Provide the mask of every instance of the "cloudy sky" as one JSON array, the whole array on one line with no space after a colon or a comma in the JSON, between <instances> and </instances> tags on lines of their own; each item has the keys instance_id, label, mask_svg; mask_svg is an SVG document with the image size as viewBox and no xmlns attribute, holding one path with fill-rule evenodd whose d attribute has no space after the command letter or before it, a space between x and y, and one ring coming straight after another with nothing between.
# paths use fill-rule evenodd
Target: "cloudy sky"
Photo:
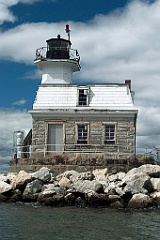
<instances>
[{"instance_id":1,"label":"cloudy sky","mask_svg":"<svg viewBox=\"0 0 160 240\"><path fill-rule=\"evenodd\" d=\"M0 90L0 160L9 160L13 141L13 132L17 130L23 130L27 133L31 127L31 117L27 111L31 109L40 81L40 73L34 65L35 53L36 49L43 46L46 46L45 41L52 37L56 37L59 32L62 37L67 37L64 30L66 23L69 23L71 28L71 38L74 48L78 49L81 59L81 64L82 68L80 73L74 75L74 82L109 83L123 83L125 79L132 79L132 89L135 90L135 105L139 112L137 126L137 146L144 148L160 147L160 109L159 104L160 92L160 0L97 0L23 0L0 0L0 81L1 85Z\"/></svg>"}]
</instances>

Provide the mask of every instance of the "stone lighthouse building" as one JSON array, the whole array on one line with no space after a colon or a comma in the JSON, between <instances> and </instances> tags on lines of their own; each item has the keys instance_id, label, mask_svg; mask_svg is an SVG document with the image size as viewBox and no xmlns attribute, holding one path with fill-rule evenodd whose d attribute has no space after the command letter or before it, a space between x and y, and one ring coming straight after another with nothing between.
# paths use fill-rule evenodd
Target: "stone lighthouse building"
<instances>
[{"instance_id":1,"label":"stone lighthouse building","mask_svg":"<svg viewBox=\"0 0 160 240\"><path fill-rule=\"evenodd\" d=\"M123 83L89 84L82 83L76 84L72 84L72 75L81 69L80 64L80 58L77 50L73 49L70 39L70 32L69 25L65 25L68 38L64 39L59 35L46 41L47 46L41 48L36 51L36 58L34 62L38 68L42 71L42 78L33 105L33 109L29 111L32 117L32 134L31 157L54 155L66 155L74 157L81 155L90 156L94 159L102 157L107 161L117 160L131 160L135 158L136 138L136 128L137 110L134 108L133 93L131 89L131 81L127 80Z\"/></svg>"}]
</instances>

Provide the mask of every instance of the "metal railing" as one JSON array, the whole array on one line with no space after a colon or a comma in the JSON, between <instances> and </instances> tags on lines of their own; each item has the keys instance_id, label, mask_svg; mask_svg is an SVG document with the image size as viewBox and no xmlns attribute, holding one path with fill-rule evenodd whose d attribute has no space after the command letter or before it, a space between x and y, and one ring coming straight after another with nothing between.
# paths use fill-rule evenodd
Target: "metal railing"
<instances>
[{"instance_id":1,"label":"metal railing","mask_svg":"<svg viewBox=\"0 0 160 240\"><path fill-rule=\"evenodd\" d=\"M67 51L69 54L69 58L70 60L74 60L78 62L79 62L80 58L80 57L77 50L75 49L70 49L72 48L67 49L63 47L54 47L49 49L51 50L49 51L54 51L52 52L59 51L65 51L63 52ZM46 59L47 57L47 51L48 51L47 47L43 47L36 50L36 60L41 59Z\"/></svg>"},{"instance_id":2,"label":"metal railing","mask_svg":"<svg viewBox=\"0 0 160 240\"><path fill-rule=\"evenodd\" d=\"M113 145L83 144L47 144L43 145L32 145L18 146L13 148L11 154L13 159L25 157L23 158L32 158L36 153L43 155L44 157L48 155L54 154L75 153L103 153L107 155L109 157L110 155L112 159L120 158L122 155L127 157L131 156L141 160L149 159L160 160L160 149L158 148L146 148L134 147L125 145L117 145L113 144Z\"/></svg>"}]
</instances>

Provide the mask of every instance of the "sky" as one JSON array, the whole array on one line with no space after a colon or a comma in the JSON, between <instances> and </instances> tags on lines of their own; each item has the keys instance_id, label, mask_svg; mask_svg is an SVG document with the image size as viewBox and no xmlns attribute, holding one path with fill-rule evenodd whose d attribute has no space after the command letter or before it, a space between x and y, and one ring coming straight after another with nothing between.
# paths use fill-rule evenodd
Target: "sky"
<instances>
[{"instance_id":1,"label":"sky","mask_svg":"<svg viewBox=\"0 0 160 240\"><path fill-rule=\"evenodd\" d=\"M159 104L160 92L160 0L72 0L0 0L0 110L0 160L10 160L13 143L13 131L24 130L26 135L31 127L32 120L28 110L31 110L41 78L41 74L34 64L35 54L37 48L46 47L46 40L50 38L56 37L59 32L62 37L66 38L65 25L69 23L71 30L71 35L72 47L78 50L81 57L81 71L73 75L73 83L122 83L127 79L132 79L132 88L135 92L135 106L138 110L137 131L137 147L142 149L155 147L160 149L160 109Z\"/></svg>"}]
</instances>

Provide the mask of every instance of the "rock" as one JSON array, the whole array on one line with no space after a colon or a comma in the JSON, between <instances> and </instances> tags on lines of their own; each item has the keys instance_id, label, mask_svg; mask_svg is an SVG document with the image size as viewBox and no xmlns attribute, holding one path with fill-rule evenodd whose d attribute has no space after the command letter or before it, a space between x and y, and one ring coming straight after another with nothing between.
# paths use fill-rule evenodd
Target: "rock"
<instances>
[{"instance_id":1,"label":"rock","mask_svg":"<svg viewBox=\"0 0 160 240\"><path fill-rule=\"evenodd\" d=\"M120 201L121 199L121 197L117 195L109 195L108 198L111 203L113 203L117 201Z\"/></svg>"},{"instance_id":2,"label":"rock","mask_svg":"<svg viewBox=\"0 0 160 240\"><path fill-rule=\"evenodd\" d=\"M126 174L122 181L127 183L128 182L133 181L140 177L140 176L144 176L145 175L146 177L146 174L145 174L140 170L137 168L133 168L135 169L132 169L126 173Z\"/></svg>"},{"instance_id":3,"label":"rock","mask_svg":"<svg viewBox=\"0 0 160 240\"><path fill-rule=\"evenodd\" d=\"M115 209L120 209L124 208L124 207L123 203L117 200L117 201L114 202L110 204L110 208Z\"/></svg>"},{"instance_id":4,"label":"rock","mask_svg":"<svg viewBox=\"0 0 160 240\"><path fill-rule=\"evenodd\" d=\"M145 174L149 175L151 177L159 178L160 176L160 166L159 165L145 164L139 167L140 172L141 171Z\"/></svg>"},{"instance_id":5,"label":"rock","mask_svg":"<svg viewBox=\"0 0 160 240\"><path fill-rule=\"evenodd\" d=\"M128 207L131 208L143 208L148 207L153 205L153 201L149 196L142 193L137 193L139 194L134 194L128 204Z\"/></svg>"},{"instance_id":6,"label":"rock","mask_svg":"<svg viewBox=\"0 0 160 240\"><path fill-rule=\"evenodd\" d=\"M78 179L76 180L88 180L92 181L94 177L94 176L91 171L87 171L89 172L83 172L79 173ZM73 179L72 180L73 182Z\"/></svg>"},{"instance_id":7,"label":"rock","mask_svg":"<svg viewBox=\"0 0 160 240\"><path fill-rule=\"evenodd\" d=\"M26 185L25 189L24 190L23 195L38 193L41 191L43 183L41 180L37 179L35 180L34 180Z\"/></svg>"},{"instance_id":8,"label":"rock","mask_svg":"<svg viewBox=\"0 0 160 240\"><path fill-rule=\"evenodd\" d=\"M127 172L126 176L125 177L126 181L130 180L132 180L128 178L130 178L138 175L142 175L145 174L151 177L158 177L156 178L160 177L160 167L159 165L145 164L137 168L134 168Z\"/></svg>"},{"instance_id":9,"label":"rock","mask_svg":"<svg viewBox=\"0 0 160 240\"><path fill-rule=\"evenodd\" d=\"M60 187L66 187L70 185L70 180L68 178L64 177L58 182L60 183L58 183Z\"/></svg>"},{"instance_id":10,"label":"rock","mask_svg":"<svg viewBox=\"0 0 160 240\"><path fill-rule=\"evenodd\" d=\"M86 207L87 205L85 199L84 199L79 196L80 197L77 197L75 201L75 205L78 207Z\"/></svg>"},{"instance_id":11,"label":"rock","mask_svg":"<svg viewBox=\"0 0 160 240\"><path fill-rule=\"evenodd\" d=\"M86 195L86 201L89 206L95 206L93 207L102 206L106 206L106 207L110 205L110 201L108 195L104 194L99 194L92 191L90 193L89 191Z\"/></svg>"},{"instance_id":12,"label":"rock","mask_svg":"<svg viewBox=\"0 0 160 240\"><path fill-rule=\"evenodd\" d=\"M75 201L77 197L72 193L68 193L64 198L65 202L66 205L73 206L75 203Z\"/></svg>"},{"instance_id":13,"label":"rock","mask_svg":"<svg viewBox=\"0 0 160 240\"><path fill-rule=\"evenodd\" d=\"M124 187L124 191L125 193L136 194L140 193L147 194L148 192L152 192L153 188L151 183L150 181L150 177L147 175L138 175L140 176L135 176L137 177L133 180L126 182L127 185Z\"/></svg>"},{"instance_id":14,"label":"rock","mask_svg":"<svg viewBox=\"0 0 160 240\"><path fill-rule=\"evenodd\" d=\"M51 175L50 170L46 167L42 167L42 168L38 170L38 171L33 173L32 176L34 179L38 179L44 182L49 182L51 179Z\"/></svg>"},{"instance_id":15,"label":"rock","mask_svg":"<svg viewBox=\"0 0 160 240\"><path fill-rule=\"evenodd\" d=\"M151 178L150 180L152 184L154 191L160 192L160 178Z\"/></svg>"},{"instance_id":16,"label":"rock","mask_svg":"<svg viewBox=\"0 0 160 240\"><path fill-rule=\"evenodd\" d=\"M95 179L99 181L103 181L106 180L106 177L108 170L107 168L103 169L97 169L93 170L92 174L94 175Z\"/></svg>"},{"instance_id":17,"label":"rock","mask_svg":"<svg viewBox=\"0 0 160 240\"><path fill-rule=\"evenodd\" d=\"M117 179L117 174L111 174L113 175L108 175L107 178L110 182L115 182Z\"/></svg>"},{"instance_id":18,"label":"rock","mask_svg":"<svg viewBox=\"0 0 160 240\"><path fill-rule=\"evenodd\" d=\"M43 182L41 180L37 179L35 179L35 180L27 184L25 189L22 195L22 199L26 201L37 201L38 195L39 192L41 191Z\"/></svg>"},{"instance_id":19,"label":"rock","mask_svg":"<svg viewBox=\"0 0 160 240\"><path fill-rule=\"evenodd\" d=\"M16 180L17 175L16 174L11 172L10 174L10 171L7 175L7 182L11 183L14 182L15 178Z\"/></svg>"},{"instance_id":20,"label":"rock","mask_svg":"<svg viewBox=\"0 0 160 240\"><path fill-rule=\"evenodd\" d=\"M15 189L12 196L10 197L9 201L14 202L23 200L22 199L22 194L20 190L19 189Z\"/></svg>"},{"instance_id":21,"label":"rock","mask_svg":"<svg viewBox=\"0 0 160 240\"><path fill-rule=\"evenodd\" d=\"M58 207L63 206L64 206L65 200L64 201L64 196L62 195L53 195L52 197L48 197L41 199L41 201L40 202L47 206L60 206Z\"/></svg>"},{"instance_id":22,"label":"rock","mask_svg":"<svg viewBox=\"0 0 160 240\"><path fill-rule=\"evenodd\" d=\"M0 181L2 181L7 182L8 180L7 176L3 175L5 174L0 174Z\"/></svg>"},{"instance_id":23,"label":"rock","mask_svg":"<svg viewBox=\"0 0 160 240\"><path fill-rule=\"evenodd\" d=\"M79 173L73 170L69 170L71 171L65 171L64 173L60 174L57 176L56 175L56 180L59 181L64 177L67 178L72 181L77 181L78 177L79 177Z\"/></svg>"},{"instance_id":24,"label":"rock","mask_svg":"<svg viewBox=\"0 0 160 240\"><path fill-rule=\"evenodd\" d=\"M8 198L5 196L1 194L0 195L0 202L3 202L7 200Z\"/></svg>"},{"instance_id":25,"label":"rock","mask_svg":"<svg viewBox=\"0 0 160 240\"><path fill-rule=\"evenodd\" d=\"M0 181L0 194L5 196L9 196L11 194L12 190L12 186L9 184L3 181Z\"/></svg>"},{"instance_id":26,"label":"rock","mask_svg":"<svg viewBox=\"0 0 160 240\"><path fill-rule=\"evenodd\" d=\"M38 198L38 202L44 203L46 199L49 199L55 195L59 195L61 189L53 184L45 184L44 186L43 184L42 191L39 193Z\"/></svg>"},{"instance_id":27,"label":"rock","mask_svg":"<svg viewBox=\"0 0 160 240\"><path fill-rule=\"evenodd\" d=\"M118 172L117 175L117 179L118 181L122 181L123 179L126 175L126 173L122 172Z\"/></svg>"},{"instance_id":28,"label":"rock","mask_svg":"<svg viewBox=\"0 0 160 240\"><path fill-rule=\"evenodd\" d=\"M110 182L108 186L104 189L104 193L109 194L107 195L112 195L116 194L116 189L115 191L116 187L116 183L114 182Z\"/></svg>"},{"instance_id":29,"label":"rock","mask_svg":"<svg viewBox=\"0 0 160 240\"><path fill-rule=\"evenodd\" d=\"M23 191L27 184L27 183L31 182L32 178L32 176L26 172L22 170L18 173L18 174L16 178L14 178L11 182L12 187L13 185L13 189L18 189L22 191Z\"/></svg>"},{"instance_id":30,"label":"rock","mask_svg":"<svg viewBox=\"0 0 160 240\"><path fill-rule=\"evenodd\" d=\"M99 193L103 192L103 188L102 184L101 184L95 180L91 181L87 180L81 181L79 180L75 182L72 185L72 189L73 189L78 192L85 193L87 193L89 191L93 191Z\"/></svg>"},{"instance_id":31,"label":"rock","mask_svg":"<svg viewBox=\"0 0 160 240\"><path fill-rule=\"evenodd\" d=\"M47 184L43 185L41 192L42 195L56 195L54 194L59 193L60 189L60 187L58 186L53 185L55 184Z\"/></svg>"},{"instance_id":32,"label":"rock","mask_svg":"<svg viewBox=\"0 0 160 240\"><path fill-rule=\"evenodd\" d=\"M159 192L155 192L149 195L152 197L152 198L154 202L157 206L160 206L160 190Z\"/></svg>"}]
</instances>

